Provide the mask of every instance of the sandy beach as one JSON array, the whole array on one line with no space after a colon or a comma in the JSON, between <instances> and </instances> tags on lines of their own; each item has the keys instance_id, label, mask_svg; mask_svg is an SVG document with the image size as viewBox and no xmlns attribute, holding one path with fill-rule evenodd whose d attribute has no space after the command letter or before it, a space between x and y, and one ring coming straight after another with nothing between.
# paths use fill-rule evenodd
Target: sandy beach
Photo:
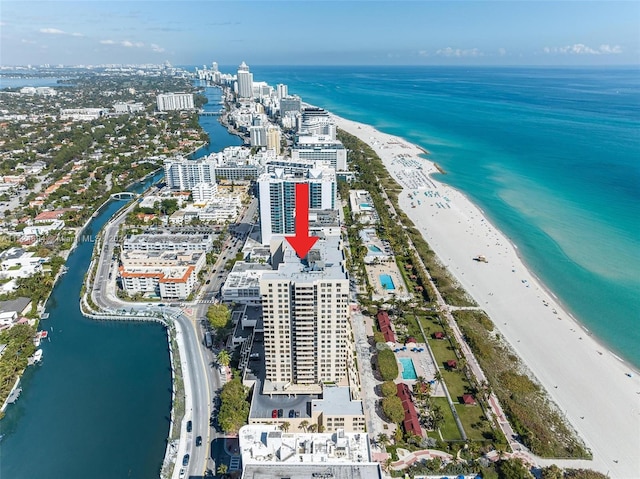
<instances>
[{"instance_id":1,"label":"sandy beach","mask_svg":"<svg viewBox=\"0 0 640 479\"><path fill-rule=\"evenodd\" d=\"M360 138L376 151L393 177L404 189L399 198L400 206L415 224L442 262L490 317L505 339L509 342L581 436L593 454L593 461L539 460L540 466L555 463L563 467L584 467L597 470L616 478L640 478L640 375L603 346L566 312L557 300L526 267L518 255L516 247L484 217L483 212L458 191L429 177L438 170L433 163L420 157L424 150L400 138L379 132L370 126L335 117L338 127ZM479 255L484 255L489 263L473 261Z\"/></svg>"}]
</instances>

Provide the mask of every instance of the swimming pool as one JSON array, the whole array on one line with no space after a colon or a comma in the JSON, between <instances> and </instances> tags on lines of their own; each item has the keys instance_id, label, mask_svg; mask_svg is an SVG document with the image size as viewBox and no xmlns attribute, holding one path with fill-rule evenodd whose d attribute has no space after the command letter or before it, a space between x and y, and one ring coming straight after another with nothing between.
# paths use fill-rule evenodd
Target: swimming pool
<instances>
[{"instance_id":1,"label":"swimming pool","mask_svg":"<svg viewBox=\"0 0 640 479\"><path fill-rule=\"evenodd\" d=\"M380 248L374 245L369 245L368 248L371 252L376 253L380 253L383 251Z\"/></svg>"},{"instance_id":2,"label":"swimming pool","mask_svg":"<svg viewBox=\"0 0 640 479\"><path fill-rule=\"evenodd\" d=\"M401 364L403 369L402 374L403 379L413 380L417 379L417 375L412 359L408 358L398 358Z\"/></svg>"},{"instance_id":3,"label":"swimming pool","mask_svg":"<svg viewBox=\"0 0 640 479\"><path fill-rule=\"evenodd\" d=\"M361 209L370 209L373 207L370 204L366 203L362 203L359 205Z\"/></svg>"},{"instance_id":4,"label":"swimming pool","mask_svg":"<svg viewBox=\"0 0 640 479\"><path fill-rule=\"evenodd\" d=\"M390 275L386 274L380 274L379 276L380 282L384 290L395 290L395 286L392 279Z\"/></svg>"}]
</instances>

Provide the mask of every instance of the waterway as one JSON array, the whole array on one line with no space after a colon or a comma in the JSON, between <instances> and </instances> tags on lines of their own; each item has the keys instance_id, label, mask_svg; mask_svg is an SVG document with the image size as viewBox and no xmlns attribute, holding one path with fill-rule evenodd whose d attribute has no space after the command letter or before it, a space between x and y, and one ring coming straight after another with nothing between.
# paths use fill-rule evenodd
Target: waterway
<instances>
[{"instance_id":1,"label":"waterway","mask_svg":"<svg viewBox=\"0 0 640 479\"><path fill-rule=\"evenodd\" d=\"M78 300L82 283L92 255L93 242L81 242L70 256L67 265L69 270L55 286L46 308L51 318L40 322L41 329L47 329L51 340L42 343L43 360L40 365L28 368L21 382L23 391L19 400L7 408L6 416L0 423L3 436L0 446L0 477L16 479L42 477L57 479L85 478L146 477L158 476L169 428L171 378L166 333L162 326L155 323L132 323L100 322L84 318L80 313ZM111 201L89 224L84 237L95 235L123 203ZM134 189L140 192L161 177L160 173Z\"/></svg>"},{"instance_id":2,"label":"waterway","mask_svg":"<svg viewBox=\"0 0 640 479\"><path fill-rule=\"evenodd\" d=\"M221 151L225 148L231 146L240 146L244 142L237 136L230 134L226 128L220 124L218 116L201 116L199 121L204 130L209 134L210 140L209 144L195 152L191 157L193 159L198 159L213 153ZM195 86L203 86L204 90L203 94L207 97L208 103L204 105L203 110L206 112L213 112L218 111L224 106L220 104L222 96L222 89L215 87L205 86L205 82L197 80Z\"/></svg>"},{"instance_id":3,"label":"waterway","mask_svg":"<svg viewBox=\"0 0 640 479\"><path fill-rule=\"evenodd\" d=\"M0 478L27 479L42 477L49 479L78 479L149 478L158 477L164 455L169 428L171 389L170 363L165 329L157 323L102 322L84 318L79 311L79 294L91 257L94 243L84 242L79 244L67 261L68 271L56 285L46 306L51 318L41 322L41 328L49 331L50 340L42 344L43 360L40 365L28 368L21 381L23 391L18 401L7 408L5 417L0 423ZM200 117L201 124L210 136L211 143L193 156L197 158L229 146L242 144L240 140L219 124L217 117ZM89 224L84 233L85 238L95 235L123 203L111 201ZM219 108L220 89L207 87L205 91L210 103L209 108ZM160 173L132 190L142 192L161 177Z\"/></svg>"}]
</instances>

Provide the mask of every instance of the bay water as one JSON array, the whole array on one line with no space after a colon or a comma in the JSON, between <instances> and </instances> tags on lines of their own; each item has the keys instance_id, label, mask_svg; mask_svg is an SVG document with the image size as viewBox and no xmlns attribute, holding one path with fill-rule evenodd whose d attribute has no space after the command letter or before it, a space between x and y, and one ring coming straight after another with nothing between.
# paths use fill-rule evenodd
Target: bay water
<instances>
[{"instance_id":1,"label":"bay water","mask_svg":"<svg viewBox=\"0 0 640 479\"><path fill-rule=\"evenodd\" d=\"M46 306L51 318L40 322L40 329L48 330L50 340L42 342L43 358L41 365L29 367L21 380L22 394L16 403L7 408L5 417L0 423L0 478L29 479L40 477L52 479L158 478L164 455L169 428L171 400L171 372L166 333L162 325L153 323L95 321L82 317L79 308L80 290L91 259L94 243L87 241L79 243L67 262L68 271L57 284ZM201 124L210 136L212 152L241 142L237 137L229 134L218 122L216 117L200 117ZM89 224L82 236L89 237L96 235L111 216L123 206L123 202L110 202ZM140 193L160 179L164 173L160 172L133 190ZM211 104L220 99L220 89L207 87L205 91Z\"/></svg>"}]
</instances>

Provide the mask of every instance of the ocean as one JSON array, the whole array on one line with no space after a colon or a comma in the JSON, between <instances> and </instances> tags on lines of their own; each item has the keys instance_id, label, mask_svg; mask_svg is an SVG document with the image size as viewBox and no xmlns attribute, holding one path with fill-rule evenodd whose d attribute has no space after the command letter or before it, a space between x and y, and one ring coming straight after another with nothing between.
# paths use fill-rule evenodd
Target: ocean
<instances>
[{"instance_id":1,"label":"ocean","mask_svg":"<svg viewBox=\"0 0 640 479\"><path fill-rule=\"evenodd\" d=\"M640 128L640 70L634 69L427 67L269 67L251 65L254 80L288 84L290 94L349 119L373 125L381 131L401 137L430 151L429 159L439 164L447 173L437 178L464 192L515 245L527 265L583 325L620 356L640 369Z\"/></svg>"}]
</instances>

